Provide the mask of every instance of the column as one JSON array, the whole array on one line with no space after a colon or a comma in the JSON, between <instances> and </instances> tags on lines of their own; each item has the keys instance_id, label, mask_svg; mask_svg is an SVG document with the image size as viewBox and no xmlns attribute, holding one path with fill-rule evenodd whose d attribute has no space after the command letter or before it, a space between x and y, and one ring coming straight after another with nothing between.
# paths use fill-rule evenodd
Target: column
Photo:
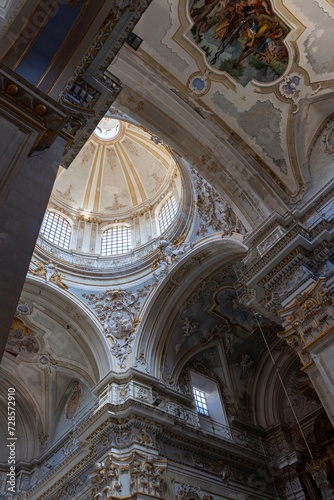
<instances>
[{"instance_id":1,"label":"column","mask_svg":"<svg viewBox=\"0 0 334 500\"><path fill-rule=\"evenodd\" d=\"M278 335L287 342L299 356L302 366L302 370L307 373L332 424L334 427L334 308L332 295L327 286L325 277L321 277L316 282L305 284L305 289L299 292L284 309L279 311L285 331Z\"/></svg>"}]
</instances>

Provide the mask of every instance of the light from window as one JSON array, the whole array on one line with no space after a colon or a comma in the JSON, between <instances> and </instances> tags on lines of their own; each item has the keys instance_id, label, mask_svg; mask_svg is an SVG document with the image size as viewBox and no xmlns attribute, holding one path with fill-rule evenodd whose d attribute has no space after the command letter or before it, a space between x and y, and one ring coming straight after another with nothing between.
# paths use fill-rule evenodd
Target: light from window
<instances>
[{"instance_id":1,"label":"light from window","mask_svg":"<svg viewBox=\"0 0 334 500\"><path fill-rule=\"evenodd\" d=\"M208 407L205 395L205 393L199 389L193 388L194 398L197 412L208 416L209 415L208 411Z\"/></svg>"},{"instance_id":2,"label":"light from window","mask_svg":"<svg viewBox=\"0 0 334 500\"><path fill-rule=\"evenodd\" d=\"M173 195L162 207L159 213L159 220L160 232L163 233L170 225L174 219L177 211L177 207L175 198Z\"/></svg>"},{"instance_id":3,"label":"light from window","mask_svg":"<svg viewBox=\"0 0 334 500\"><path fill-rule=\"evenodd\" d=\"M131 251L131 229L127 226L114 226L104 231L102 238L101 247L101 255L116 255L123 254L127 252Z\"/></svg>"},{"instance_id":4,"label":"light from window","mask_svg":"<svg viewBox=\"0 0 334 500\"><path fill-rule=\"evenodd\" d=\"M44 219L41 230L41 234L51 242L63 248L68 249L70 245L71 233L71 226L66 219L57 213L48 211Z\"/></svg>"}]
</instances>

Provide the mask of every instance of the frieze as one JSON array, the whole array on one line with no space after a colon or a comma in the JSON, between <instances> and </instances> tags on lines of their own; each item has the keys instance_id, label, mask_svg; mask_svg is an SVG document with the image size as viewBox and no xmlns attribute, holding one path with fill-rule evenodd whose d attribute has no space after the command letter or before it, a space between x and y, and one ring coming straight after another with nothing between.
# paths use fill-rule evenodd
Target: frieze
<instances>
[{"instance_id":1,"label":"frieze","mask_svg":"<svg viewBox=\"0 0 334 500\"><path fill-rule=\"evenodd\" d=\"M98 458L99 463L90 477L97 479L92 485L98 492L101 485L105 484L110 494L109 487L115 485L105 482L107 476L103 473L98 477L100 471L106 468L111 461L117 467L122 467L121 474L117 473L119 469L114 470L115 475L108 479L120 477L121 488L115 487L113 492L121 492L123 496L131 494L126 488L130 486L130 481L125 481L126 474L130 474L133 484L131 493L138 493L156 495L160 498L164 498L164 484L166 461L160 459L155 456L139 453L135 451L120 461L115 454L109 462L109 454L101 460L101 454L106 448L117 445L122 448L132 443L151 448L153 443L152 434L164 442L171 442L174 447L178 448L181 442L183 449L186 441L186 452L188 457L193 455L197 441L195 437L193 444L189 437L177 435L172 432L166 432L165 426L157 423L149 417L137 417L128 419L120 424L103 423L89 435L87 440L90 445L87 455L38 498L59 498L60 491L64 492L69 482L74 483L78 480L78 488L80 488L80 480L83 471L92 466ZM212 437L212 447L205 454L205 468L220 478L224 484L228 484L230 480L239 481L254 481L260 475L249 472L244 472L241 478L241 471L229 465L229 461L235 455L227 452L224 461L216 461L217 445L217 437ZM72 453L70 453L45 476L40 476L30 483L34 485L29 494L35 492L63 468L68 466L78 454L78 450L74 445ZM243 437L244 446L255 452L249 465L253 467L256 462L257 448L251 437L237 431L232 434L239 449ZM80 434L89 427L80 425L76 427L75 437L79 438ZM93 416L95 420L100 418L100 413L91 411L88 420ZM263 443L259 442L258 447L260 454L264 450ZM161 446L158 441L154 448ZM248 462L240 457L244 464ZM137 482L135 478L144 480ZM66 443L70 448L70 441ZM263 476L261 467L261 478Z\"/></svg>"},{"instance_id":2,"label":"frieze","mask_svg":"<svg viewBox=\"0 0 334 500\"><path fill-rule=\"evenodd\" d=\"M201 500L200 494L202 489L198 486L190 485L178 482L173 479L172 478L172 483L174 487L174 496L176 500Z\"/></svg>"}]
</instances>

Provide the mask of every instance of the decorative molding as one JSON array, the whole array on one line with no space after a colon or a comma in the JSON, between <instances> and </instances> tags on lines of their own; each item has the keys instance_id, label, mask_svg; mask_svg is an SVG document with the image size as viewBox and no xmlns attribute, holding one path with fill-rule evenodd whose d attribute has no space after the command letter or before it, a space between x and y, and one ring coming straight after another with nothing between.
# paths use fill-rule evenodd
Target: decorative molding
<instances>
[{"instance_id":1,"label":"decorative molding","mask_svg":"<svg viewBox=\"0 0 334 500\"><path fill-rule=\"evenodd\" d=\"M113 497L129 497L129 495L142 494L146 494L153 498L165 499L166 481L166 472L167 460L152 456L145 455L135 450L130 454L121 458L114 453L109 453L103 461L97 464L96 469L89 475L91 482L91 498L99 498L102 500Z\"/></svg>"},{"instance_id":2,"label":"decorative molding","mask_svg":"<svg viewBox=\"0 0 334 500\"><path fill-rule=\"evenodd\" d=\"M278 336L286 341L293 349L299 357L304 369L313 364L313 360L310 351L313 345L320 339L330 334L334 331L334 314L333 299L329 291L326 286L326 278L323 277L318 279L316 283L313 283L309 289L299 293L292 303L285 308L280 310L279 313L282 319L282 323L285 328L284 332L280 333Z\"/></svg>"},{"instance_id":3,"label":"decorative molding","mask_svg":"<svg viewBox=\"0 0 334 500\"><path fill-rule=\"evenodd\" d=\"M67 118L67 114L66 110L63 106L44 94L17 74L0 63L0 100L3 107L7 109L10 114L14 113L21 117L24 121L30 122L31 125L38 130L39 134L34 146L33 150L41 151L51 146L55 140L60 134Z\"/></svg>"}]
</instances>

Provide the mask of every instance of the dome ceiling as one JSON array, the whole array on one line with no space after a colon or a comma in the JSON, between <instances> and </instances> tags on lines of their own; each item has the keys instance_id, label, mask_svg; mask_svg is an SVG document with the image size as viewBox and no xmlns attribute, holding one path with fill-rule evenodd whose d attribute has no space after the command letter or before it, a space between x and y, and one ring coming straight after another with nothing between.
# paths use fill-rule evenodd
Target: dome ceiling
<instances>
[{"instance_id":1,"label":"dome ceiling","mask_svg":"<svg viewBox=\"0 0 334 500\"><path fill-rule=\"evenodd\" d=\"M110 118L102 118L95 131L67 170L61 168L56 181L52 196L52 200L57 204L86 215L95 214L102 216L116 215L121 216L155 202L167 189L175 164L173 159L164 146L153 141L150 134L135 125Z\"/></svg>"}]
</instances>

